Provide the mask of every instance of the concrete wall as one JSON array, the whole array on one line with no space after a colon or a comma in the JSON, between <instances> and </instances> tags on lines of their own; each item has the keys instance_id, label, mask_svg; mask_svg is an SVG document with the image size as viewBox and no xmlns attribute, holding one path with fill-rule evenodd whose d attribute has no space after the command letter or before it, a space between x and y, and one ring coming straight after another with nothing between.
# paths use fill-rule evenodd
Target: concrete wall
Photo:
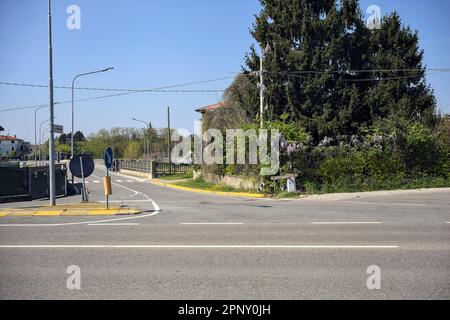
<instances>
[{"instance_id":1,"label":"concrete wall","mask_svg":"<svg viewBox=\"0 0 450 320\"><path fill-rule=\"evenodd\" d=\"M135 177L139 177L143 178L152 179L152 174L150 173L136 171L123 169L120 169L120 173L126 175L134 176Z\"/></svg>"},{"instance_id":2,"label":"concrete wall","mask_svg":"<svg viewBox=\"0 0 450 320\"><path fill-rule=\"evenodd\" d=\"M221 176L209 173L205 174L202 174L201 171L193 171L193 180L203 179L203 181L210 183L218 184L222 184L228 186L238 189L253 190L257 190L258 183L248 178L239 177L235 176Z\"/></svg>"}]
</instances>

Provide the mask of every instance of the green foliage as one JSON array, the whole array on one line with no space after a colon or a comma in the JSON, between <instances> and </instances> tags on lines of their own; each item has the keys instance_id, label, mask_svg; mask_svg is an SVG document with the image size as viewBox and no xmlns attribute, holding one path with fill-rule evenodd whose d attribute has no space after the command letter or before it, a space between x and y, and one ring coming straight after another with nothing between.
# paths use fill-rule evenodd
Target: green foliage
<instances>
[{"instance_id":1,"label":"green foliage","mask_svg":"<svg viewBox=\"0 0 450 320\"><path fill-rule=\"evenodd\" d=\"M324 184L349 184L362 183L367 180L381 181L391 179L403 179L405 170L404 165L401 160L390 154L381 151L371 151L369 152L356 152L326 159L322 161L318 170L319 177Z\"/></svg>"},{"instance_id":2,"label":"green foliage","mask_svg":"<svg viewBox=\"0 0 450 320\"><path fill-rule=\"evenodd\" d=\"M358 134L362 125L370 125L377 119L393 115L408 119L419 119L428 126L434 125L436 120L434 95L425 80L425 70L422 62L423 54L419 46L419 36L408 27L403 26L399 14L395 13L383 18L380 30L369 30L366 26L357 0L261 0L262 10L257 16L251 33L262 49L269 43L271 50L264 60L266 96L268 108L264 116L271 121L286 113L290 122L299 122L317 143L327 136L349 135ZM256 49L252 47L246 57L246 68L244 73L249 77L256 78L253 72L258 72L260 59ZM392 72L384 71L351 73L346 70L388 70L390 69L414 69L414 71ZM251 97L255 87L249 88L242 85L240 93L234 95ZM253 111L247 114L257 114L257 105L254 100L246 99L253 102ZM314 71L315 73L301 73L306 71ZM386 79L382 81L375 81L380 78Z\"/></svg>"},{"instance_id":3,"label":"green foliage","mask_svg":"<svg viewBox=\"0 0 450 320\"><path fill-rule=\"evenodd\" d=\"M130 141L127 146L124 153L124 158L127 159L138 159L140 158L142 154L141 147L138 141Z\"/></svg>"},{"instance_id":4,"label":"green foliage","mask_svg":"<svg viewBox=\"0 0 450 320\"><path fill-rule=\"evenodd\" d=\"M155 129L151 127L143 130L132 128L121 128L117 127L109 130L103 129L94 134L92 134L85 138L82 132L77 132L74 136L75 144L74 148L76 154L85 153L89 154L95 158L102 158L104 152L107 147L112 147L115 158L119 158L128 157L134 159L138 159L143 156L145 137L148 137L151 158L162 158L167 156L167 129ZM63 134L59 137L57 150L70 155L70 133L68 134Z\"/></svg>"},{"instance_id":5,"label":"green foliage","mask_svg":"<svg viewBox=\"0 0 450 320\"><path fill-rule=\"evenodd\" d=\"M220 184L209 183L202 180L187 180L189 181L184 181L176 182L173 184L180 186L198 189L213 191L226 192L249 192L248 190L236 188L231 187L226 185Z\"/></svg>"}]
</instances>

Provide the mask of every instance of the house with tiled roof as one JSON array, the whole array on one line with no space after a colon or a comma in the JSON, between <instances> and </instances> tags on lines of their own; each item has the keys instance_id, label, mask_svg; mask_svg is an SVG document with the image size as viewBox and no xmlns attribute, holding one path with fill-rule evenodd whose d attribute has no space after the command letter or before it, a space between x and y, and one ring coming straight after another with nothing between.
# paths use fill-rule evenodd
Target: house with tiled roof
<instances>
[{"instance_id":1,"label":"house with tiled roof","mask_svg":"<svg viewBox=\"0 0 450 320\"><path fill-rule=\"evenodd\" d=\"M20 139L15 136L4 135L0 135L0 158L8 158L21 159L25 157L26 155L30 153L30 147L29 143L25 142L24 140Z\"/></svg>"}]
</instances>

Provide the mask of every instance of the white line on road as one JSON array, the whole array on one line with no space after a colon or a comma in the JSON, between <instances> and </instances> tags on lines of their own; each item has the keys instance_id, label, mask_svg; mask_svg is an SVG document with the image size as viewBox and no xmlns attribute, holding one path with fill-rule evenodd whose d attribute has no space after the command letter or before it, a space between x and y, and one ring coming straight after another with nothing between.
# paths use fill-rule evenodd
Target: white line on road
<instances>
[{"instance_id":1,"label":"white line on road","mask_svg":"<svg viewBox=\"0 0 450 320\"><path fill-rule=\"evenodd\" d=\"M92 224L88 224L88 226L137 226L141 224L139 223L90 223Z\"/></svg>"},{"instance_id":2,"label":"white line on road","mask_svg":"<svg viewBox=\"0 0 450 320\"><path fill-rule=\"evenodd\" d=\"M344 246L346 245L0 245L0 249L396 249L400 246L390 245L378 246L350 245Z\"/></svg>"},{"instance_id":3,"label":"white line on road","mask_svg":"<svg viewBox=\"0 0 450 320\"><path fill-rule=\"evenodd\" d=\"M95 180L92 182L97 184L101 182L100 181L96 180Z\"/></svg>"},{"instance_id":4,"label":"white line on road","mask_svg":"<svg viewBox=\"0 0 450 320\"><path fill-rule=\"evenodd\" d=\"M137 215L129 217L117 218L109 219L105 220L91 221L86 221L67 223L60 223L38 224L0 224L0 227L45 227L66 226L81 225L102 223L122 221L137 219L140 219L157 215L161 210L157 203L151 199L145 194L118 184L112 183L112 184L132 192L143 195L147 200L145 201L150 201L154 207L154 211L151 213L143 215ZM93 175L93 177L102 179L101 178Z\"/></svg>"},{"instance_id":5,"label":"white line on road","mask_svg":"<svg viewBox=\"0 0 450 320\"><path fill-rule=\"evenodd\" d=\"M138 202L152 202L152 200L148 199L135 200L131 199L125 199L121 200L109 200L109 203L122 203L127 202L125 203ZM105 201L99 201L99 203L105 203ZM130 195L133 196L135 195Z\"/></svg>"},{"instance_id":6,"label":"white line on road","mask_svg":"<svg viewBox=\"0 0 450 320\"><path fill-rule=\"evenodd\" d=\"M353 224L382 224L382 222L312 222L312 224L321 225L328 225L326 224L332 225L336 225Z\"/></svg>"},{"instance_id":7,"label":"white line on road","mask_svg":"<svg viewBox=\"0 0 450 320\"><path fill-rule=\"evenodd\" d=\"M242 225L245 223L231 223L233 222L227 223L212 222L210 223L179 223L182 225Z\"/></svg>"},{"instance_id":8,"label":"white line on road","mask_svg":"<svg viewBox=\"0 0 450 320\"><path fill-rule=\"evenodd\" d=\"M123 183L123 181L121 180L116 180L115 182L119 183Z\"/></svg>"}]
</instances>

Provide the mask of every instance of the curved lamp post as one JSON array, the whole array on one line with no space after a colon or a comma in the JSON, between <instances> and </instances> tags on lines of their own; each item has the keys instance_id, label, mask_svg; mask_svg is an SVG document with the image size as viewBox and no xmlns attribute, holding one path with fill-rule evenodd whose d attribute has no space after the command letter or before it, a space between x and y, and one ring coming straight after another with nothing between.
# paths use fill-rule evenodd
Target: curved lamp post
<instances>
[{"instance_id":1,"label":"curved lamp post","mask_svg":"<svg viewBox=\"0 0 450 320\"><path fill-rule=\"evenodd\" d=\"M151 124L152 123L148 122L134 118L132 118L132 120L146 124L147 131L145 135L145 139L144 150L145 158L148 159L149 153L149 149L148 132L149 128L150 130Z\"/></svg>"},{"instance_id":2,"label":"curved lamp post","mask_svg":"<svg viewBox=\"0 0 450 320\"><path fill-rule=\"evenodd\" d=\"M91 72L79 74L74 77L72 81L72 101L71 114L72 112L71 119L71 127L72 125L71 132L71 160L74 156L74 87L76 79L83 76L99 73L105 72L115 69L111 67L104 69L100 70Z\"/></svg>"}]
</instances>

